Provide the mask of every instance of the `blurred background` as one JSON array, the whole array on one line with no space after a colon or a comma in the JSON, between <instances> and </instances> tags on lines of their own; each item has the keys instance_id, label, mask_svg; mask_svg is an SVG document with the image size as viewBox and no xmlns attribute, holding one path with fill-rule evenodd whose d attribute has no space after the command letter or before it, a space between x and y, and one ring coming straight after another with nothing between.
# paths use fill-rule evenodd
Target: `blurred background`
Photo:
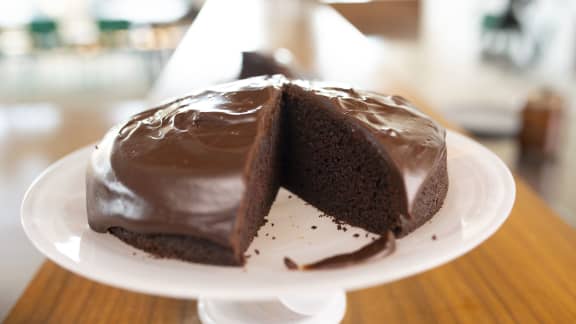
<instances>
[{"instance_id":1,"label":"blurred background","mask_svg":"<svg viewBox=\"0 0 576 324\"><path fill-rule=\"evenodd\" d=\"M576 165L576 97L576 2L569 0L469 0L459 1L425 0L323 1L235 0L20 0L0 2L0 229L0 320L5 315L43 259L27 240L19 225L19 207L22 196L33 179L51 163L73 150L97 141L111 125L151 104L185 92L197 85L213 83L237 72L230 62L236 59L221 54L257 50L295 70L300 76L346 82L381 92L397 92L424 103L469 132L503 159L515 173L521 176L569 223L576 227L576 175L570 169ZM231 68L221 75L223 67Z\"/></svg>"}]
</instances>

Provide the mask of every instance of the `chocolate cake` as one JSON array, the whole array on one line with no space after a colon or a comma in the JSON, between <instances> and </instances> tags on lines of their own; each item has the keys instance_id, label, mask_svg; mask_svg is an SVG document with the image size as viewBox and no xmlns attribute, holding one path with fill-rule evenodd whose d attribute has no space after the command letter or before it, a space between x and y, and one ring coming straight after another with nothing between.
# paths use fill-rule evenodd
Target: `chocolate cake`
<instances>
[{"instance_id":1,"label":"chocolate cake","mask_svg":"<svg viewBox=\"0 0 576 324\"><path fill-rule=\"evenodd\" d=\"M397 236L406 235L432 217L441 206L447 191L445 131L429 118L411 106L402 98L317 83L290 81L280 76L245 79L205 90L139 114L110 130L94 151L87 173L87 206L89 226L97 232L109 232L129 244L158 256L176 258L194 262L223 265L243 265L245 251L263 223L281 185L337 220L381 235L391 231Z\"/></svg>"},{"instance_id":2,"label":"chocolate cake","mask_svg":"<svg viewBox=\"0 0 576 324\"><path fill-rule=\"evenodd\" d=\"M280 74L288 78L296 78L297 74L288 66L275 59L274 56L254 51L252 52L242 52L242 64L239 79L243 79L258 76L273 75Z\"/></svg>"}]
</instances>

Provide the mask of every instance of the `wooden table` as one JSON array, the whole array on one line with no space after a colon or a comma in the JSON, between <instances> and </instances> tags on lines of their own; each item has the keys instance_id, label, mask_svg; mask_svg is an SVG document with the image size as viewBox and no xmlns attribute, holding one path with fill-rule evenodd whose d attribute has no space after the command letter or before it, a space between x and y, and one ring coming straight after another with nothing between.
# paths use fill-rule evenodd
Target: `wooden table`
<instances>
[{"instance_id":1,"label":"wooden table","mask_svg":"<svg viewBox=\"0 0 576 324\"><path fill-rule=\"evenodd\" d=\"M392 283L349 293L345 323L466 323L576 323L576 231L563 222L522 180L517 179L517 199L510 218L494 236L470 253L450 263L425 273ZM96 283L66 271L50 261L46 261L6 319L7 323L198 323L195 301L164 298L125 291ZM392 86L387 83L377 83L380 89L403 93L448 127L453 128L423 102L414 97L416 93L403 86ZM182 79L164 76L156 94L163 89L175 89L168 83L175 82L182 84ZM196 26L196 31L210 27L209 15L204 12L203 27ZM323 12L323 23L328 24L331 13ZM177 71L179 63L171 62L172 70ZM300 62L312 63L302 54ZM177 93L165 93L159 96L171 96ZM344 81L354 82L352 77Z\"/></svg>"}]
</instances>

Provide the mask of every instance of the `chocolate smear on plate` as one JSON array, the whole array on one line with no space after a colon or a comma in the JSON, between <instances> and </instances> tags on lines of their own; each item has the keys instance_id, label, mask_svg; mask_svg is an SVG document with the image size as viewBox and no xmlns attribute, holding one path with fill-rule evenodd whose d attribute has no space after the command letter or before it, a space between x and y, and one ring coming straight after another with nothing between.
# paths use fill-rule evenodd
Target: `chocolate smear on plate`
<instances>
[{"instance_id":1,"label":"chocolate smear on plate","mask_svg":"<svg viewBox=\"0 0 576 324\"><path fill-rule=\"evenodd\" d=\"M284 257L284 263L287 268L291 270L314 270L321 269L336 268L359 263L379 254L383 252L383 257L391 254L396 250L395 239L393 232L389 231L372 242L364 246L359 249L349 253L340 254L323 259L309 264L299 265L289 257Z\"/></svg>"}]
</instances>

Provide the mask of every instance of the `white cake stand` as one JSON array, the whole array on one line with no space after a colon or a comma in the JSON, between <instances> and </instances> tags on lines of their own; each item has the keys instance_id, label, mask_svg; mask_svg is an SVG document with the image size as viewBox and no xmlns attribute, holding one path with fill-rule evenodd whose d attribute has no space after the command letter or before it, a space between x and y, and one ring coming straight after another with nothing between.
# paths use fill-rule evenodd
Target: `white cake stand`
<instances>
[{"instance_id":1,"label":"white cake stand","mask_svg":"<svg viewBox=\"0 0 576 324\"><path fill-rule=\"evenodd\" d=\"M397 241L397 251L388 257L376 258L355 265L336 269L302 272L288 271L283 264L283 257L288 256L302 263L353 250L369 242L373 236L357 228L348 227L346 231L338 231L328 217L318 217L321 213L284 191L280 192L269 216L269 222L262 228L247 253L251 255L245 267L219 267L154 258L123 243L111 235L95 233L89 229L86 219L84 175L91 147L84 148L65 157L46 170L31 186L24 199L21 212L23 226L29 238L37 248L49 258L70 271L102 283L139 292L179 298L199 298L199 314L204 323L338 323L345 313L345 291L368 287L400 279L441 265L469 251L493 234L506 219L513 204L515 193L514 181L506 166L492 153L477 143L461 135L449 132L447 139L448 144L449 192L443 207L432 220L407 237Z\"/></svg>"}]
</instances>

